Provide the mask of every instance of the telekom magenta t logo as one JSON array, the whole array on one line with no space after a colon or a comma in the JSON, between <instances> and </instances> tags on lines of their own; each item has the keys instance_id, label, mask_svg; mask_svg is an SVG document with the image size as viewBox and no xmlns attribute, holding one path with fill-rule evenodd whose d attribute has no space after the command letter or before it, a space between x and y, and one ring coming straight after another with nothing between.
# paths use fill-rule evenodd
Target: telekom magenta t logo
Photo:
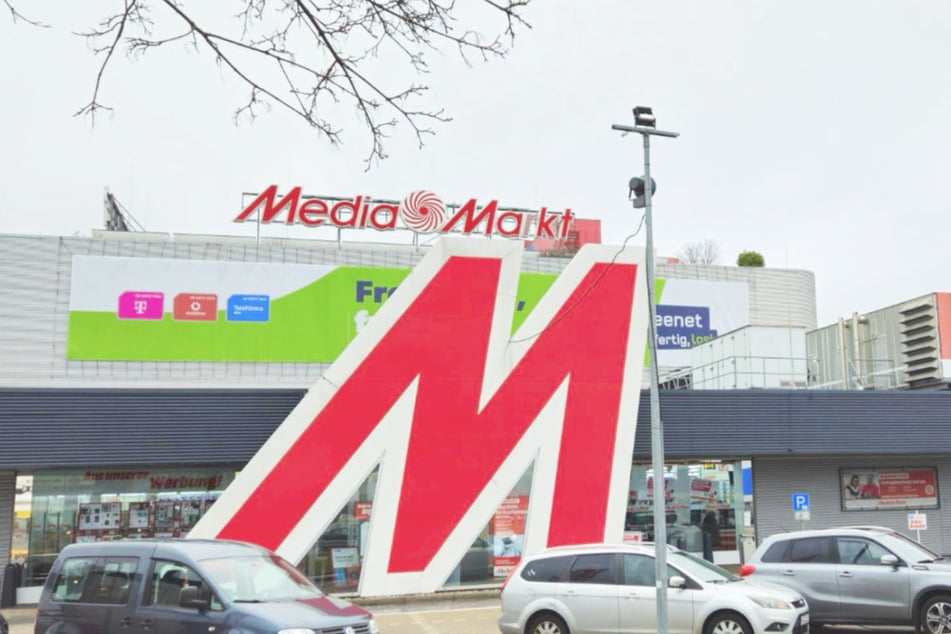
<instances>
[{"instance_id":1,"label":"telekom magenta t logo","mask_svg":"<svg viewBox=\"0 0 951 634\"><path fill-rule=\"evenodd\" d=\"M134 319L159 320L163 318L164 312L164 294L160 292L146 292L128 291L121 294L118 301L118 309L117 314L120 319Z\"/></svg>"},{"instance_id":2,"label":"telekom magenta t logo","mask_svg":"<svg viewBox=\"0 0 951 634\"><path fill-rule=\"evenodd\" d=\"M363 596L430 592L440 587L527 468L534 474L526 525L525 554L553 545L597 541L622 541L647 321L642 249L585 245L513 337L510 333L522 251L519 243L444 238L433 248L311 390L191 532L189 536L243 539L271 547L292 561L301 560L376 465L380 465L360 591Z\"/></svg>"}]
</instances>

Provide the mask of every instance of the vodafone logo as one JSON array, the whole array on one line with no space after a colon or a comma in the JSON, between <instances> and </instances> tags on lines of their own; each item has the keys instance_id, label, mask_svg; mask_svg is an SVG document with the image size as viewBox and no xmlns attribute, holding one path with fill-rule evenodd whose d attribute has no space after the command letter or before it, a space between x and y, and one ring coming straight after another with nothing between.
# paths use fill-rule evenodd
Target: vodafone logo
<instances>
[{"instance_id":1,"label":"vodafone logo","mask_svg":"<svg viewBox=\"0 0 951 634\"><path fill-rule=\"evenodd\" d=\"M437 195L425 190L418 190L407 195L400 204L398 211L400 217L406 227L420 233L431 233L439 231L445 222L446 210L445 204Z\"/></svg>"}]
</instances>

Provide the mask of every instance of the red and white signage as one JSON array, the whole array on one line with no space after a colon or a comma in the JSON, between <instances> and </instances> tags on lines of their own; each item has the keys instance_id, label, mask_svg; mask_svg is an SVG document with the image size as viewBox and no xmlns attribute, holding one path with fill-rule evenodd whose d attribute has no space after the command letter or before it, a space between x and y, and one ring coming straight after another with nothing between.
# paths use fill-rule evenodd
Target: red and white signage
<instances>
[{"instance_id":1,"label":"red and white signage","mask_svg":"<svg viewBox=\"0 0 951 634\"><path fill-rule=\"evenodd\" d=\"M243 539L270 547L292 561L300 561L376 466L380 465L360 588L363 596L433 592L442 585L527 469L534 468L526 520L523 555L549 546L594 541L622 542L647 322L643 249L585 245L514 335L510 333L523 248L518 242L444 238L430 251L364 329L313 387L193 530L189 536Z\"/></svg>"},{"instance_id":2,"label":"red and white signage","mask_svg":"<svg viewBox=\"0 0 951 634\"><path fill-rule=\"evenodd\" d=\"M927 515L919 512L907 514L908 522L908 529L918 531L923 530L927 530Z\"/></svg>"},{"instance_id":3,"label":"red and white signage","mask_svg":"<svg viewBox=\"0 0 951 634\"><path fill-rule=\"evenodd\" d=\"M396 230L398 217L405 228L421 233L451 233L494 235L534 239L539 238L567 239L574 217L570 209L554 212L543 206L538 212L500 209L497 201L493 200L480 206L475 199L451 209L434 193L421 190L410 193L398 204L377 200L364 196L356 196L352 199L332 200L304 196L299 185L282 196L278 194L277 185L270 185L239 213L234 222L254 221L264 224L279 222L290 225L299 224L311 227L328 226L339 228L389 230Z\"/></svg>"},{"instance_id":4,"label":"red and white signage","mask_svg":"<svg viewBox=\"0 0 951 634\"><path fill-rule=\"evenodd\" d=\"M891 510L939 508L939 502L937 471L935 467L913 467L909 468L847 469L841 470L843 481L842 498L844 511L861 510Z\"/></svg>"}]
</instances>

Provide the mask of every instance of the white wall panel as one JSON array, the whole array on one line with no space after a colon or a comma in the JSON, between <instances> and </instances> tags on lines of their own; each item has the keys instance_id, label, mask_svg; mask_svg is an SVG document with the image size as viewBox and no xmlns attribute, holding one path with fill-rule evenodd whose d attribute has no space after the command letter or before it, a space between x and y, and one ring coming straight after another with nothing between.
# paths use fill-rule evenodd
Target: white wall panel
<instances>
[{"instance_id":1,"label":"white wall panel","mask_svg":"<svg viewBox=\"0 0 951 634\"><path fill-rule=\"evenodd\" d=\"M137 257L394 267L411 268L423 255L409 246L345 242L341 248L334 242L271 239L257 247L251 239L221 236L183 236L137 233L102 233L91 238L73 237L0 235L0 323L0 386L98 386L213 387L238 386L309 387L328 366L320 363L244 363L222 362L194 363L149 362L69 361L65 359L72 257L76 255L104 255ZM710 267L660 264L657 275L675 278L749 283L751 322L755 325L787 325L815 328L815 290L812 272L719 266ZM524 271L559 273L569 260L539 257L527 252L523 261Z\"/></svg>"}]
</instances>

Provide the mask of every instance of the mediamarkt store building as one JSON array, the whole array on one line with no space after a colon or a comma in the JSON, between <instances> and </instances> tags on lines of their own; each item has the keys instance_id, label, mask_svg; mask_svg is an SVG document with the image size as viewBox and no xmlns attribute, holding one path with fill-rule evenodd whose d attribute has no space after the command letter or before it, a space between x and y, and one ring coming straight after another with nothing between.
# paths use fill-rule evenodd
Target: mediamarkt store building
<instances>
[{"instance_id":1,"label":"mediamarkt store building","mask_svg":"<svg viewBox=\"0 0 951 634\"><path fill-rule=\"evenodd\" d=\"M568 266L580 242L599 242L597 223L575 219L568 211L505 211L491 203L448 206L423 191L391 204L304 198L298 190L282 198L274 188L252 202L236 219L262 218L251 238L96 231L92 237L0 235L0 430L0 564L16 563L19 603L33 602L57 551L72 542L193 534L252 538L287 555L328 592L375 594L501 582L524 551L553 541L613 537L633 540L653 537L648 399L640 394L646 314L636 306L643 298L643 271L634 252L595 246L588 260ZM936 395L687 390L663 392L669 542L691 551L702 551L701 518L712 510L721 526L715 556L719 563L739 563L743 536L790 528L789 489L812 491L814 515L830 523L882 523L902 529L903 507L859 519L838 498L845 469L923 466L925 485L939 486L947 460L891 456L929 454L929 448L887 435L915 407L942 413L948 400ZM689 367L689 346L751 324L816 328L814 280L808 271L658 264L660 367ZM591 375L582 401L558 375L536 413L518 414L542 379L485 366L485 391L463 415L456 368L487 359L475 343L483 333L490 348L507 338L510 357L540 369L567 344L577 358L609 359L606 336L627 343L625 386L612 392L606 366L571 363L571 376ZM385 223L417 229L410 244L355 241L361 232L322 233L317 240L270 238L266 224L291 220L298 224ZM331 411L361 368L400 368L433 370L395 388L389 375L364 378L374 397L355 395L345 417ZM829 423L844 416L881 426L881 440L843 448ZM359 404L394 389L373 430L358 432ZM593 427L571 429L571 419L619 416L614 440ZM569 447L626 447L626 457L598 461ZM742 493L741 460L753 460L755 513ZM479 483L471 492L451 476L462 462ZM626 301L630 311L620 321L597 315ZM508 419L526 423L522 437L505 431ZM389 543L405 545L387 561L379 554ZM420 422L427 401L433 408L430 427ZM382 306L399 301L403 306L375 319ZM450 232L470 237L433 238L453 222ZM505 295L484 321L482 307ZM941 508L937 490L931 498L921 508ZM392 423L404 413L417 427ZM447 518L457 496L468 501ZM835 500L826 514L815 500ZM433 493L412 501L412 490Z\"/></svg>"}]
</instances>

